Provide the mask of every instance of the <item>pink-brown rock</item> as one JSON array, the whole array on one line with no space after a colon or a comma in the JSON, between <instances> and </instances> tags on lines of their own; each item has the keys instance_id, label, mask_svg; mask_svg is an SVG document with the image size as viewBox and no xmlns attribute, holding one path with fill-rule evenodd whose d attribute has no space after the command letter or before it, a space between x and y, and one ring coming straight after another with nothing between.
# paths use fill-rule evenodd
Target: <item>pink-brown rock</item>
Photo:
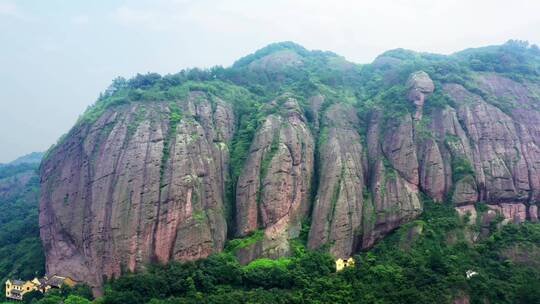
<instances>
[{"instance_id":1,"label":"pink-brown rock","mask_svg":"<svg viewBox=\"0 0 540 304\"><path fill-rule=\"evenodd\" d=\"M367 133L369 174L369 185L371 200L371 204L364 204L364 216L361 248L369 248L378 240L383 237L389 232L397 228L401 224L416 218L422 212L422 205L419 197L418 178L418 168L412 130L412 120L410 116L405 116L402 120L394 122L389 129L385 130L385 140L381 143L379 139L382 135L382 115L374 114L371 119ZM402 137L397 136L398 132Z\"/></svg>"},{"instance_id":2,"label":"pink-brown rock","mask_svg":"<svg viewBox=\"0 0 540 304\"><path fill-rule=\"evenodd\" d=\"M186 100L177 103L183 117L172 132L168 122L170 110L167 103L133 104L108 110L94 123L84 122L75 127L64 141L55 147L41 167L42 187L40 210L40 229L46 256L47 272L68 276L96 287L100 286L104 277L115 277L128 270L139 270L151 261L194 260L222 250L227 232L224 213L224 176L222 167L228 167L228 144L234 129L232 106L218 99L213 111L205 94L193 92Z\"/></svg>"},{"instance_id":3,"label":"pink-brown rock","mask_svg":"<svg viewBox=\"0 0 540 304\"><path fill-rule=\"evenodd\" d=\"M418 159L413 134L413 122L410 115L405 115L398 120L389 122L384 131L382 146L383 155L390 163L397 173L411 184L415 186L419 186L419 170Z\"/></svg>"},{"instance_id":4,"label":"pink-brown rock","mask_svg":"<svg viewBox=\"0 0 540 304\"><path fill-rule=\"evenodd\" d=\"M364 154L360 136L358 132L359 121L352 107L342 104L335 104L326 111L323 123L323 140L319 149L320 153L320 173L318 191L313 207L311 228L308 241L308 247L317 248L329 243L329 250L336 257L345 258L351 256L361 244L361 238L364 202L363 193L367 190L364 175L366 171L364 158Z\"/></svg>"},{"instance_id":5,"label":"pink-brown rock","mask_svg":"<svg viewBox=\"0 0 540 304\"><path fill-rule=\"evenodd\" d=\"M528 209L529 215L529 219L530 221L535 223L538 222L538 206L534 205L530 205L532 206L529 206L529 211Z\"/></svg>"},{"instance_id":6,"label":"pink-brown rock","mask_svg":"<svg viewBox=\"0 0 540 304\"><path fill-rule=\"evenodd\" d=\"M436 88L427 74L420 71L410 75L405 98L415 104L417 111L389 119L382 108L357 116L357 108L347 102L334 101L317 92L309 92L305 104L286 94L260 107L260 122L251 143L233 195L229 148L235 137L238 120L233 110L234 100L222 100L208 93L192 92L183 100L130 103L109 108L94 121L81 121L53 151L41 166L40 230L45 252L48 272L69 276L99 288L104 277L117 277L123 272L143 269L148 262L188 261L199 259L222 250L229 230L237 237L247 237L254 233L263 238L237 252L242 264L261 257L279 257L290 254L291 240L299 237L302 222L311 217L308 244L310 248L328 248L335 257L347 257L370 246L393 230L417 217L422 211L421 191L437 202L452 203L460 215L470 213L482 226L482 235L486 235L500 214L506 223L520 223L526 220L537 221L540 194L540 85L530 81L517 82L494 73L473 73L472 90L451 82ZM285 50L256 59L247 66L250 72L278 73L305 65L305 59L294 51ZM391 57L380 57L374 66L388 69L382 76L384 85L393 85L401 79L397 69L402 60ZM448 105L422 112L427 99L436 89L450 98ZM487 202L489 211L476 213L474 202ZM1 180L0 196L7 181ZM22 183L30 176L19 176Z\"/></svg>"},{"instance_id":7,"label":"pink-brown rock","mask_svg":"<svg viewBox=\"0 0 540 304\"><path fill-rule=\"evenodd\" d=\"M456 182L454 191L452 195L452 203L457 206L469 204L473 204L478 201L478 195L475 182L472 176L468 176Z\"/></svg>"},{"instance_id":8,"label":"pink-brown rock","mask_svg":"<svg viewBox=\"0 0 540 304\"><path fill-rule=\"evenodd\" d=\"M251 248L259 247L260 256L269 257L278 257L286 255L290 252L289 240L299 236L302 220L309 215L310 205L310 190L314 164L314 142L309 128L296 100L286 95L271 103L270 107L277 107L281 109L280 114L271 114L265 121L255 136L243 171L238 180L236 196L236 210L237 236L244 237L259 229L264 229L264 237L260 244L254 244ZM242 254L252 256L251 252Z\"/></svg>"},{"instance_id":9,"label":"pink-brown rock","mask_svg":"<svg viewBox=\"0 0 540 304\"><path fill-rule=\"evenodd\" d=\"M457 296L453 301L453 304L470 304L470 297L468 295L464 294L464 295Z\"/></svg>"},{"instance_id":10,"label":"pink-brown rock","mask_svg":"<svg viewBox=\"0 0 540 304\"><path fill-rule=\"evenodd\" d=\"M498 108L487 103L479 96L471 93L459 85L446 85L445 90L458 105L458 114L464 125L470 141L473 145L471 149L474 156L477 171L484 174L477 174L476 181L479 186L479 199L490 202L496 202L510 200L527 200L531 187L529 180L529 170L523 153L519 136L512 119Z\"/></svg>"},{"instance_id":11,"label":"pink-brown rock","mask_svg":"<svg viewBox=\"0 0 540 304\"><path fill-rule=\"evenodd\" d=\"M495 211L504 217L503 224L510 223L514 223L518 224L524 222L527 218L527 209L525 205L521 203L501 203L498 205L487 205L490 209Z\"/></svg>"},{"instance_id":12,"label":"pink-brown rock","mask_svg":"<svg viewBox=\"0 0 540 304\"><path fill-rule=\"evenodd\" d=\"M435 87L433 82L427 73L423 71L418 71L411 74L407 82L407 86L409 90L408 95L409 100L415 104L416 108L416 112L414 117L417 121L422 119L423 107L426 99L429 95L433 93Z\"/></svg>"},{"instance_id":13,"label":"pink-brown rock","mask_svg":"<svg viewBox=\"0 0 540 304\"><path fill-rule=\"evenodd\" d=\"M442 202L444 200L449 187L448 186L451 182L451 173L447 174L448 169L445 165L439 146L433 139L427 139L421 146L421 151L419 155L420 159L419 165L420 175L420 179L419 181L421 186L429 196L438 202Z\"/></svg>"}]
</instances>

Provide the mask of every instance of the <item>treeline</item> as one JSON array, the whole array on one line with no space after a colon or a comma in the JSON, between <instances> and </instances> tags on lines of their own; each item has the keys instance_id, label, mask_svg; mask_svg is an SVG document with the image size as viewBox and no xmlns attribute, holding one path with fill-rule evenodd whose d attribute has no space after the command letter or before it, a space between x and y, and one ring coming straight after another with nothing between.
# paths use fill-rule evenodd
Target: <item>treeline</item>
<instances>
[{"instance_id":1,"label":"treeline","mask_svg":"<svg viewBox=\"0 0 540 304\"><path fill-rule=\"evenodd\" d=\"M0 272L2 299L5 292L5 280L9 278L31 279L35 276L43 276L45 269L45 259L39 234L38 208L39 192L39 178L36 173L39 164L30 164L25 163L16 165L7 165L0 167ZM2 184L5 184L3 189Z\"/></svg>"},{"instance_id":2,"label":"treeline","mask_svg":"<svg viewBox=\"0 0 540 304\"><path fill-rule=\"evenodd\" d=\"M540 224L509 225L477 244L469 243L467 235L475 226L458 217L452 207L426 202L426 212L419 220L402 227L370 251L355 256L357 266L335 274L333 258L326 253L305 251L300 247L295 249L296 255L290 259L268 260L257 260L246 266L240 266L234 257L228 254L220 254L196 263L181 264L177 263L166 266L154 266L144 273L127 275L108 284L106 293L99 303L249 303L433 303L434 298L441 303L451 303L456 297L469 296L473 303L540 303L540 269L535 255L531 255L529 260L514 260L507 252L523 251L540 253ZM467 280L466 274L467 270L477 271L478 275Z\"/></svg>"},{"instance_id":3,"label":"treeline","mask_svg":"<svg viewBox=\"0 0 540 304\"><path fill-rule=\"evenodd\" d=\"M460 219L452 207L427 201L425 214L418 220L403 226L372 249L355 256L356 266L335 274L333 258L324 252L306 251L303 246L297 246L293 257L275 260L261 259L242 267L231 253L222 253L196 262L149 266L147 271L127 274L106 284L104 296L93 301L102 304L132 303L136 304L221 303L413 303L451 303L458 298L469 298L471 303L540 303L540 224L508 225L498 231L494 225L492 234L478 243L471 243L468 236L478 228L465 217ZM36 303L47 303L51 297L62 298L82 296L74 293L62 295L56 294L49 295ZM478 274L468 279L466 273L470 269Z\"/></svg>"},{"instance_id":4,"label":"treeline","mask_svg":"<svg viewBox=\"0 0 540 304\"><path fill-rule=\"evenodd\" d=\"M39 178L36 171L39 164L26 164L8 165L0 168L0 184L7 179L14 178L18 174L27 172L31 177L29 181L23 187L21 184L21 191L16 192L9 195L0 195L0 277L3 283L8 277L13 276L19 278L26 279L44 274L44 256L39 235L38 207L39 191ZM17 182L10 179L10 185ZM10 192L10 188L5 190ZM2 291L4 287L2 283Z\"/></svg>"}]
</instances>

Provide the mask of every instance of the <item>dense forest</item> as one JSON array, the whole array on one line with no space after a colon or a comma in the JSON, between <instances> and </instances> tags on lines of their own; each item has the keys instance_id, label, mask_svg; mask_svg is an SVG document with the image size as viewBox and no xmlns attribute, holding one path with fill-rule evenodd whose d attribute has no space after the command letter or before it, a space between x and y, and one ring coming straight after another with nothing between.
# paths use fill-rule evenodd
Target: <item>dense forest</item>
<instances>
[{"instance_id":1,"label":"dense forest","mask_svg":"<svg viewBox=\"0 0 540 304\"><path fill-rule=\"evenodd\" d=\"M540 303L540 271L537 264L540 253L540 226L536 224L512 225L496 232L486 239L474 245L464 241L463 234L476 227L465 219L459 219L452 208L426 202L426 211L419 220L404 226L371 250L356 256L357 266L335 274L334 258L322 252L306 252L300 244L294 257L277 260L257 260L245 266L240 266L230 254L224 253L193 264L157 266L142 274L128 275L110 283L102 303L144 303L148 301L156 303L355 303L433 303L433 298L445 303L469 293L473 303ZM477 271L478 275L467 279L465 273L469 270ZM177 282L172 286L169 282Z\"/></svg>"},{"instance_id":2,"label":"dense forest","mask_svg":"<svg viewBox=\"0 0 540 304\"><path fill-rule=\"evenodd\" d=\"M499 230L495 224L489 236L474 244L467 240L469 235L480 228L466 217L459 217L451 207L426 201L424 214L416 221L403 226L372 249L355 256L357 266L335 273L334 258L322 251L307 251L300 240L292 257L275 260L260 259L242 267L230 250L193 263L173 263L166 265L149 265L148 270L140 273L127 274L106 284L105 295L94 302L103 304L138 303L372 303L433 303L434 299L444 304L468 294L472 303L540 303L540 224L508 225ZM89 293L83 289L77 291L65 290L49 294L36 303L59 303L60 299L69 298L63 303L88 303ZM469 269L479 274L468 279L466 273Z\"/></svg>"},{"instance_id":3,"label":"dense forest","mask_svg":"<svg viewBox=\"0 0 540 304\"><path fill-rule=\"evenodd\" d=\"M0 166L0 276L4 282L8 277L30 278L44 273L44 256L39 235L38 212L39 186L39 178L36 171L40 163L23 163L12 165Z\"/></svg>"},{"instance_id":4,"label":"dense forest","mask_svg":"<svg viewBox=\"0 0 540 304\"><path fill-rule=\"evenodd\" d=\"M9 278L19 278L30 279L34 277L43 275L45 271L45 259L39 234L38 211L39 189L39 179L37 172L39 165L39 160L28 162L24 158L21 162L17 161L0 166L0 275L2 282L2 298L5 294L5 287L3 283Z\"/></svg>"}]
</instances>

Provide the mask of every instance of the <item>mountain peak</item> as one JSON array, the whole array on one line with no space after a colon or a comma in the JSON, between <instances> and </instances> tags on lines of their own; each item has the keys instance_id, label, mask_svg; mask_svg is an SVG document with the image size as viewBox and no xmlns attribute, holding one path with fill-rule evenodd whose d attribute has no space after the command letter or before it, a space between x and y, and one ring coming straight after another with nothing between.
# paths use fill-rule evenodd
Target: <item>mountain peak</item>
<instances>
[{"instance_id":1,"label":"mountain peak","mask_svg":"<svg viewBox=\"0 0 540 304\"><path fill-rule=\"evenodd\" d=\"M42 157L43 159L44 152L33 152L26 155L24 155L8 163L4 164L0 164L0 168L1 166L10 165L17 165L25 163L32 164L41 162Z\"/></svg>"},{"instance_id":2,"label":"mountain peak","mask_svg":"<svg viewBox=\"0 0 540 304\"><path fill-rule=\"evenodd\" d=\"M270 44L256 51L252 54L243 57L236 61L233 65L234 68L244 67L259 59L281 53L285 52L292 53L298 55L302 57L308 54L309 52L307 49L300 45L294 42L290 41L284 41Z\"/></svg>"}]
</instances>

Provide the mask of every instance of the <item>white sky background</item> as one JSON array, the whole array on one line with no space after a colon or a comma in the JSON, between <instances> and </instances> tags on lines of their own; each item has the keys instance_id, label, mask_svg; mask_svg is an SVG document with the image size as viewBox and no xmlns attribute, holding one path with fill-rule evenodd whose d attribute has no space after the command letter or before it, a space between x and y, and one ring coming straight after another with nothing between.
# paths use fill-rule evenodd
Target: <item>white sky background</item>
<instances>
[{"instance_id":1,"label":"white sky background","mask_svg":"<svg viewBox=\"0 0 540 304\"><path fill-rule=\"evenodd\" d=\"M74 124L77 118L117 76L129 77L139 72L175 73L183 68L192 67L229 66L237 59L271 43L281 41L294 41L310 49L331 50L356 63L367 63L386 50L400 48L447 54L467 48L503 43L509 39L527 40L538 44L540 40L540 0L379 0L375 1L269 0L151 0L129 1L107 0L81 1L59 0L0 0L0 162L6 162L31 151L44 151Z\"/></svg>"}]
</instances>

